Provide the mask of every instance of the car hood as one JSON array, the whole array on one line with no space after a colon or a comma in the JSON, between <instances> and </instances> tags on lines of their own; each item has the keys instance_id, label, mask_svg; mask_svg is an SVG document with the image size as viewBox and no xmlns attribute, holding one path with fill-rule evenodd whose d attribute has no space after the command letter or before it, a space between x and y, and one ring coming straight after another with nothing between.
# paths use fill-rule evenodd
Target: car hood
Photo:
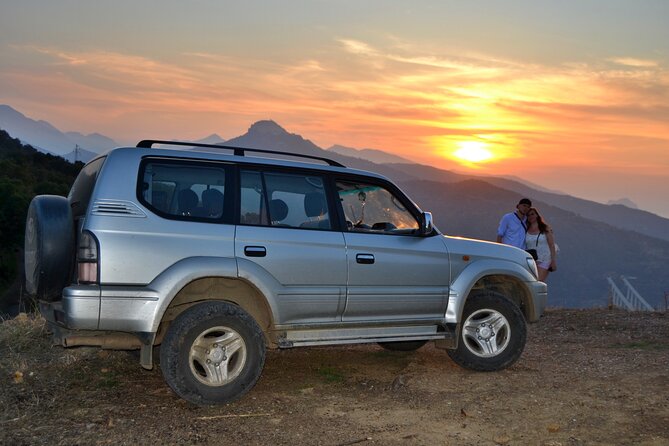
<instances>
[{"instance_id":1,"label":"car hood","mask_svg":"<svg viewBox=\"0 0 669 446\"><path fill-rule=\"evenodd\" d=\"M530 257L528 253L521 249L511 246L494 242L471 239L459 237L443 236L450 255L467 255L473 257L509 260L524 266L526 265L526 259Z\"/></svg>"}]
</instances>

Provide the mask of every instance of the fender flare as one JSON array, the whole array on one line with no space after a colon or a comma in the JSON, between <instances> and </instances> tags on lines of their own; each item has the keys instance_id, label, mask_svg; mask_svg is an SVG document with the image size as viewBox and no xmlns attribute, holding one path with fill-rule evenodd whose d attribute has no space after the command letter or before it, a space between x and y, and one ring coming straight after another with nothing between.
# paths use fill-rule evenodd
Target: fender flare
<instances>
[{"instance_id":1,"label":"fender flare","mask_svg":"<svg viewBox=\"0 0 669 446\"><path fill-rule=\"evenodd\" d=\"M151 332L157 332L160 324L169 306L180 291L189 284L199 279L213 277L241 280L256 288L265 299L270 311L272 319L275 320L278 313L275 298L281 285L265 270L252 262L244 262L241 275L238 266L238 259L230 257L223 258L215 257L189 257L174 264L165 270L146 287L155 292L159 299L151 326Z\"/></svg>"},{"instance_id":2,"label":"fender flare","mask_svg":"<svg viewBox=\"0 0 669 446\"><path fill-rule=\"evenodd\" d=\"M464 269L450 287L448 304L445 316L445 322L456 324L460 322L461 316L464 308L465 302L473 287L480 279L486 276L497 275L501 275L510 276L515 278L526 287L529 293L529 288L525 283L536 281L536 278L525 268L517 263L511 261L496 259L484 259L473 262Z\"/></svg>"}]
</instances>

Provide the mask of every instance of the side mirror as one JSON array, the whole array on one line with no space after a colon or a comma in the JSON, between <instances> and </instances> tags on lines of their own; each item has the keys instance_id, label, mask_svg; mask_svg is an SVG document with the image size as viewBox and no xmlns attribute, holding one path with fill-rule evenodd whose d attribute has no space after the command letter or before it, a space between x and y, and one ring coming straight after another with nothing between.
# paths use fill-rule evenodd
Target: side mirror
<instances>
[{"instance_id":1,"label":"side mirror","mask_svg":"<svg viewBox=\"0 0 669 446\"><path fill-rule=\"evenodd\" d=\"M421 235L428 235L432 233L434 229L433 218L431 212L423 212L421 216L420 226L419 230Z\"/></svg>"}]
</instances>

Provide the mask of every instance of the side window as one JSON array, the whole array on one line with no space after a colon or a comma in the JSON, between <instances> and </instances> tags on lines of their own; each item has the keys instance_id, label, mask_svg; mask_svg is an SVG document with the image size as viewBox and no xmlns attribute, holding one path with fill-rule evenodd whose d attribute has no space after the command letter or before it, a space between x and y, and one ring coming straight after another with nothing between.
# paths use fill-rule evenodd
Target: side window
<instances>
[{"instance_id":1,"label":"side window","mask_svg":"<svg viewBox=\"0 0 669 446\"><path fill-rule=\"evenodd\" d=\"M305 175L271 172L241 171L241 207L240 223L284 227L327 230L332 229L323 178L316 175Z\"/></svg>"},{"instance_id":2,"label":"side window","mask_svg":"<svg viewBox=\"0 0 669 446\"><path fill-rule=\"evenodd\" d=\"M219 220L224 216L225 206L225 190L226 172L224 167L207 164L201 164L188 162L167 162L162 160L144 162L141 175L142 181L141 197L142 201L147 207L160 215L175 218L211 220Z\"/></svg>"},{"instance_id":3,"label":"side window","mask_svg":"<svg viewBox=\"0 0 669 446\"><path fill-rule=\"evenodd\" d=\"M254 171L242 171L240 179L241 185L240 214L240 224L253 225L268 225L266 205L265 202L265 194L261 174Z\"/></svg>"},{"instance_id":4,"label":"side window","mask_svg":"<svg viewBox=\"0 0 669 446\"><path fill-rule=\"evenodd\" d=\"M419 223L395 195L383 187L372 184L338 181L336 186L345 217L348 231L396 234L410 234L419 229Z\"/></svg>"},{"instance_id":5,"label":"side window","mask_svg":"<svg viewBox=\"0 0 669 446\"><path fill-rule=\"evenodd\" d=\"M100 157L84 166L77 177L69 193L68 197L74 218L79 217L85 213L90 201L97 178L106 157Z\"/></svg>"}]
</instances>

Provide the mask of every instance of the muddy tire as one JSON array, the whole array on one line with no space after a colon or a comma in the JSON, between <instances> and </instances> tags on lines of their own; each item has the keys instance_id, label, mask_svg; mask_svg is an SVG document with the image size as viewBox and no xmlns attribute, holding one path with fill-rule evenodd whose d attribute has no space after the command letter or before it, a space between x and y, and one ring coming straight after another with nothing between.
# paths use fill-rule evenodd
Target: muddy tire
<instances>
[{"instance_id":1,"label":"muddy tire","mask_svg":"<svg viewBox=\"0 0 669 446\"><path fill-rule=\"evenodd\" d=\"M41 195L32 199L28 211L25 232L24 258L26 291L38 299L49 301L58 300L62 293L62 289L70 282L75 249L74 232L72 214L67 198L59 196L47 195Z\"/></svg>"},{"instance_id":2,"label":"muddy tire","mask_svg":"<svg viewBox=\"0 0 669 446\"><path fill-rule=\"evenodd\" d=\"M378 344L382 347L387 350L394 351L401 351L406 352L413 351L417 350L426 344L428 340L421 340L417 341L413 341L391 342L379 342Z\"/></svg>"},{"instance_id":3,"label":"muddy tire","mask_svg":"<svg viewBox=\"0 0 669 446\"><path fill-rule=\"evenodd\" d=\"M466 301L461 323L457 349L447 351L452 360L462 367L479 371L494 371L503 369L511 365L520 358L525 345L527 330L525 320L519 308L503 295L491 292L484 292L470 296Z\"/></svg>"},{"instance_id":4,"label":"muddy tire","mask_svg":"<svg viewBox=\"0 0 669 446\"><path fill-rule=\"evenodd\" d=\"M160 349L160 364L164 378L175 393L184 399L196 405L212 405L228 403L239 398L251 389L260 377L264 364L266 348L264 335L253 318L241 308L225 302L206 302L195 305L182 313L171 323Z\"/></svg>"}]
</instances>

